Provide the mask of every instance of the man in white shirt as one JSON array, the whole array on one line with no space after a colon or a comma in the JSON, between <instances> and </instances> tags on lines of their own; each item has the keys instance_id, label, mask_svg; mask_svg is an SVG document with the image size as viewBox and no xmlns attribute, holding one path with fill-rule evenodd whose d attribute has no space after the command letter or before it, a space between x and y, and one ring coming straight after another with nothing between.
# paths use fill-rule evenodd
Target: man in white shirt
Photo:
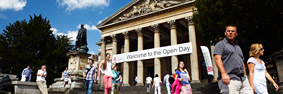
<instances>
[{"instance_id":1,"label":"man in white shirt","mask_svg":"<svg viewBox=\"0 0 283 94\"><path fill-rule=\"evenodd\" d=\"M45 77L46 79L47 74L46 69L46 65L42 65L41 69L39 69L36 75L37 75L37 77L36 81L38 85L38 87L40 90L42 94L48 94L48 92Z\"/></svg>"},{"instance_id":2,"label":"man in white shirt","mask_svg":"<svg viewBox=\"0 0 283 94\"><path fill-rule=\"evenodd\" d=\"M146 79L146 82L147 92L150 92L151 87L152 79L150 76L150 73Z\"/></svg>"},{"instance_id":3,"label":"man in white shirt","mask_svg":"<svg viewBox=\"0 0 283 94\"><path fill-rule=\"evenodd\" d=\"M168 72L166 72L166 76L165 74L163 82L164 83L167 89L167 94L171 94L171 85L169 81L169 78L170 76Z\"/></svg>"}]
</instances>

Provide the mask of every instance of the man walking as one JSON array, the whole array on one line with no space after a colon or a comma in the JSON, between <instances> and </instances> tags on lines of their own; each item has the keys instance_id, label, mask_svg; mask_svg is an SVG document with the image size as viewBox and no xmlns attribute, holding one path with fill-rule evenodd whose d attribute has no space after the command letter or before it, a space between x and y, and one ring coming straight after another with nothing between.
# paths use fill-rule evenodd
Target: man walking
<instances>
[{"instance_id":1,"label":"man walking","mask_svg":"<svg viewBox=\"0 0 283 94\"><path fill-rule=\"evenodd\" d=\"M38 85L38 87L40 90L42 94L48 94L48 92L46 82L46 78L47 74L46 69L46 65L42 65L41 70L40 68L37 72L37 77L36 81Z\"/></svg>"},{"instance_id":2,"label":"man walking","mask_svg":"<svg viewBox=\"0 0 283 94\"><path fill-rule=\"evenodd\" d=\"M253 94L253 91L249 84L249 82L246 76L246 74L244 62L244 57L242 51L237 42L235 39L238 34L237 31L237 27L233 25L228 25L227 27L226 25L225 38L223 40L218 42L215 47L214 51L215 61L219 71L221 75L218 79L219 79L218 83L220 91L220 93L225 94Z\"/></svg>"},{"instance_id":3,"label":"man walking","mask_svg":"<svg viewBox=\"0 0 283 94\"><path fill-rule=\"evenodd\" d=\"M151 87L152 79L150 76L150 73L146 79L146 82L147 92L150 92Z\"/></svg>"},{"instance_id":4,"label":"man walking","mask_svg":"<svg viewBox=\"0 0 283 94\"><path fill-rule=\"evenodd\" d=\"M163 82L165 85L167 90L167 94L171 94L171 85L169 81L169 78L170 76L168 72L166 72L166 75L164 77Z\"/></svg>"},{"instance_id":5,"label":"man walking","mask_svg":"<svg viewBox=\"0 0 283 94\"><path fill-rule=\"evenodd\" d=\"M26 66L28 67L23 70L21 75L22 77L21 81L25 81L23 82L27 81L30 81L31 79L31 69L29 65Z\"/></svg>"},{"instance_id":6,"label":"man walking","mask_svg":"<svg viewBox=\"0 0 283 94\"><path fill-rule=\"evenodd\" d=\"M91 94L92 92L92 88L94 81L97 81L93 79L96 79L96 69L93 65L93 60L89 60L89 66L88 64L83 72L83 76L85 79L85 86L86 92L85 90L86 94Z\"/></svg>"}]
</instances>

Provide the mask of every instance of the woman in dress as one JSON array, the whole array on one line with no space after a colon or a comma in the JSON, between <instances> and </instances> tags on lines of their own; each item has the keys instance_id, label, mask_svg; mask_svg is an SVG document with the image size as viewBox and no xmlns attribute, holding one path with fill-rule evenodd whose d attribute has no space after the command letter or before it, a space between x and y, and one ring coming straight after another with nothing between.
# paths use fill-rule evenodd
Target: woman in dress
<instances>
[{"instance_id":1,"label":"woman in dress","mask_svg":"<svg viewBox=\"0 0 283 94\"><path fill-rule=\"evenodd\" d=\"M108 53L106 53L105 58L105 60L102 60L99 65L100 65L99 68L99 69L103 75L103 78L105 87L104 94L109 94L111 93L112 81L112 69L115 65L117 63L112 63L110 59L110 54Z\"/></svg>"},{"instance_id":2,"label":"woman in dress","mask_svg":"<svg viewBox=\"0 0 283 94\"><path fill-rule=\"evenodd\" d=\"M155 79L154 77L152 88L156 87L155 88L154 91L155 89L155 94L161 94L161 86L162 82L160 76L159 78L158 74L155 74Z\"/></svg>"},{"instance_id":3,"label":"woman in dress","mask_svg":"<svg viewBox=\"0 0 283 94\"><path fill-rule=\"evenodd\" d=\"M190 85L189 80L190 82L190 77L188 72L184 67L184 62L182 61L181 60L178 64L177 68L176 73L178 76L175 76L179 78L179 81L181 81L182 85L181 93L179 94L192 94L191 86ZM175 79L177 79L176 77Z\"/></svg>"},{"instance_id":4,"label":"woman in dress","mask_svg":"<svg viewBox=\"0 0 283 94\"><path fill-rule=\"evenodd\" d=\"M278 86L267 71L265 65L264 61L260 59L260 56L264 55L264 50L262 44L256 43L254 44L252 44L250 48L250 52L249 53L250 57L247 62L248 63L249 73L249 79L250 85L256 94L268 94L266 83L266 78L271 82L276 89L276 92L279 88Z\"/></svg>"}]
</instances>

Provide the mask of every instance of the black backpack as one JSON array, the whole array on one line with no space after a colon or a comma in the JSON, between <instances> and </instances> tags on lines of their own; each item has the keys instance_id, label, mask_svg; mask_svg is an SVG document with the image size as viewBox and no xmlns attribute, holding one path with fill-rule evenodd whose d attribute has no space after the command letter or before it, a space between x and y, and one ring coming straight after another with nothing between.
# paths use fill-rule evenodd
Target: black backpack
<instances>
[{"instance_id":1,"label":"black backpack","mask_svg":"<svg viewBox=\"0 0 283 94\"><path fill-rule=\"evenodd\" d=\"M169 77L169 83L172 84L173 84L175 80L171 74Z\"/></svg>"}]
</instances>

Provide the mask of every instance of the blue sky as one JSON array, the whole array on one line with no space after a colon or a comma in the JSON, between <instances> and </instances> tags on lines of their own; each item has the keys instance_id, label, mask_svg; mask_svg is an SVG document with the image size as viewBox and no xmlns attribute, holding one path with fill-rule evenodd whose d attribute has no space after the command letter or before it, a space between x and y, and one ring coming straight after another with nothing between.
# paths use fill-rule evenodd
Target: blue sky
<instances>
[{"instance_id":1,"label":"blue sky","mask_svg":"<svg viewBox=\"0 0 283 94\"><path fill-rule=\"evenodd\" d=\"M55 31L54 34L56 35L65 34L69 37L73 37L73 41L75 38L80 24L85 24L85 28L87 28L88 32L87 38L89 50L89 53L97 54L98 46L95 44L98 42L101 35L100 31L96 27L97 24L106 18L110 16L133 0L0 0L0 33L3 33L3 29L10 23L15 23L13 22L24 20L24 19L28 20L30 15L37 15L42 14L43 17L49 20L52 28L51 29Z\"/></svg>"}]
</instances>

